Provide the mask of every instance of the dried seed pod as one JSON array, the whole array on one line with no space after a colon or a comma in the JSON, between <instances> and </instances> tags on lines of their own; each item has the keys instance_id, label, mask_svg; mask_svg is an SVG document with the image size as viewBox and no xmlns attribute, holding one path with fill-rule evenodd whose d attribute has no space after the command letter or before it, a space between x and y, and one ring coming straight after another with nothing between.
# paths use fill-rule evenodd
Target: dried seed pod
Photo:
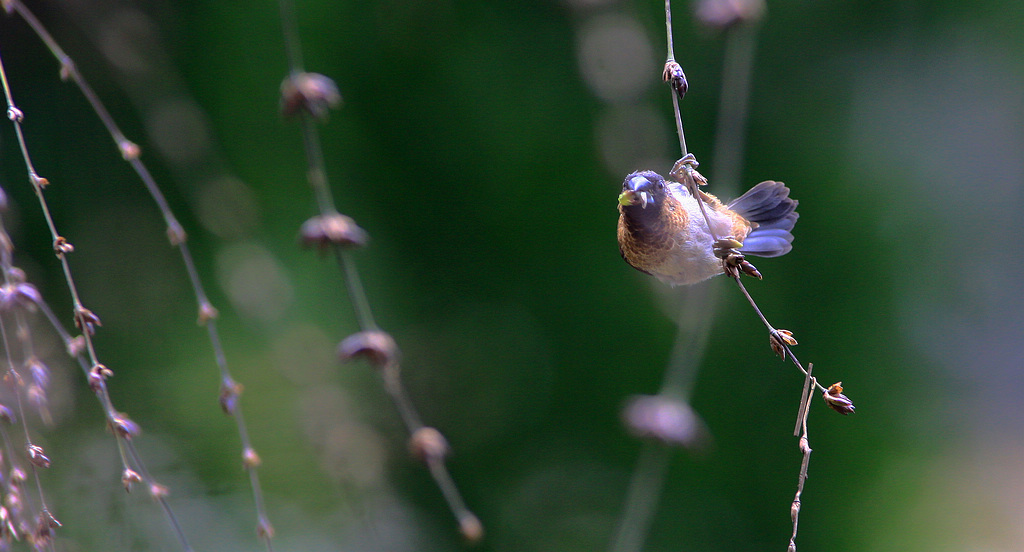
<instances>
[{"instance_id":1,"label":"dried seed pod","mask_svg":"<svg viewBox=\"0 0 1024 552\"><path fill-rule=\"evenodd\" d=\"M681 400L661 395L649 395L645 396L635 396L630 399L623 411L623 419L630 432L639 437L655 439L669 445L691 447L698 442L704 431L702 422L689 405Z\"/></svg>"},{"instance_id":2,"label":"dried seed pod","mask_svg":"<svg viewBox=\"0 0 1024 552\"><path fill-rule=\"evenodd\" d=\"M851 400L842 393L843 389L842 382L837 382L828 387L825 393L823 393L823 397L829 407L843 415L851 414L855 411L855 407Z\"/></svg>"},{"instance_id":3,"label":"dried seed pod","mask_svg":"<svg viewBox=\"0 0 1024 552\"><path fill-rule=\"evenodd\" d=\"M141 433L141 429L140 426L122 414L119 414L110 420L109 425L113 432L118 436L126 440L130 440Z\"/></svg>"},{"instance_id":4,"label":"dried seed pod","mask_svg":"<svg viewBox=\"0 0 1024 552\"><path fill-rule=\"evenodd\" d=\"M281 111L284 116L290 117L295 115L301 111L305 111L314 117L322 120L326 118L330 109L338 107L341 103L342 98L338 88L333 80L321 74L305 72L291 75L282 82L281 89Z\"/></svg>"},{"instance_id":5,"label":"dried seed pod","mask_svg":"<svg viewBox=\"0 0 1024 552\"><path fill-rule=\"evenodd\" d=\"M219 312L209 301L204 300L199 307L199 313L197 323L201 326L205 326L209 321L217 319Z\"/></svg>"},{"instance_id":6,"label":"dried seed pod","mask_svg":"<svg viewBox=\"0 0 1024 552\"><path fill-rule=\"evenodd\" d=\"M275 534L275 530L269 520L261 515L258 521L256 531L259 538L268 540L273 538Z\"/></svg>"},{"instance_id":7,"label":"dried seed pod","mask_svg":"<svg viewBox=\"0 0 1024 552\"><path fill-rule=\"evenodd\" d=\"M32 183L37 189L41 190L45 188L50 184L48 180L44 177L42 177L34 173L30 173L30 179Z\"/></svg>"},{"instance_id":8,"label":"dried seed pod","mask_svg":"<svg viewBox=\"0 0 1024 552\"><path fill-rule=\"evenodd\" d=\"M669 59L665 65L663 73L663 80L668 83L679 99L683 99L688 89L688 83L685 74L680 66L675 60Z\"/></svg>"},{"instance_id":9,"label":"dried seed pod","mask_svg":"<svg viewBox=\"0 0 1024 552\"><path fill-rule=\"evenodd\" d=\"M133 485L142 481L141 476L135 471L129 468L125 468L122 474L122 484L124 485L126 492L130 492Z\"/></svg>"},{"instance_id":10,"label":"dried seed pod","mask_svg":"<svg viewBox=\"0 0 1024 552\"><path fill-rule=\"evenodd\" d=\"M793 338L792 333L788 330L773 328L770 332L770 344L773 351L784 361L786 357L786 346L794 346L798 344L795 338Z\"/></svg>"},{"instance_id":11,"label":"dried seed pod","mask_svg":"<svg viewBox=\"0 0 1024 552\"><path fill-rule=\"evenodd\" d=\"M138 159L141 153L141 150L139 146L129 140L123 138L118 141L118 147L125 161L132 161Z\"/></svg>"},{"instance_id":12,"label":"dried seed pod","mask_svg":"<svg viewBox=\"0 0 1024 552\"><path fill-rule=\"evenodd\" d=\"M365 357L371 364L378 368L385 368L394 366L397 362L399 353L397 345L392 337L387 332L377 330L359 332L344 339L338 346L338 355L341 360L347 362L359 356Z\"/></svg>"},{"instance_id":13,"label":"dried seed pod","mask_svg":"<svg viewBox=\"0 0 1024 552\"><path fill-rule=\"evenodd\" d=\"M260 466L262 462L260 457L252 447L246 447L243 451L242 456L244 468L248 470L256 468Z\"/></svg>"},{"instance_id":14,"label":"dried seed pod","mask_svg":"<svg viewBox=\"0 0 1024 552\"><path fill-rule=\"evenodd\" d=\"M53 243L53 248L55 252L58 256L62 256L74 252L74 247L66 238L62 236L58 236Z\"/></svg>"},{"instance_id":15,"label":"dried seed pod","mask_svg":"<svg viewBox=\"0 0 1024 552\"><path fill-rule=\"evenodd\" d=\"M240 396L244 388L243 385L229 378L225 378L222 382L220 390L219 401L223 412L228 415L233 415L237 407Z\"/></svg>"},{"instance_id":16,"label":"dried seed pod","mask_svg":"<svg viewBox=\"0 0 1024 552\"><path fill-rule=\"evenodd\" d=\"M90 388L94 393L98 393L104 386L106 379L113 376L113 372L103 364L96 364L89 370L88 381Z\"/></svg>"},{"instance_id":17,"label":"dried seed pod","mask_svg":"<svg viewBox=\"0 0 1024 552\"><path fill-rule=\"evenodd\" d=\"M470 512L465 512L460 515L458 520L460 533L467 542L472 544L480 542L484 535L484 528L478 517Z\"/></svg>"},{"instance_id":18,"label":"dried seed pod","mask_svg":"<svg viewBox=\"0 0 1024 552\"><path fill-rule=\"evenodd\" d=\"M75 308L74 318L76 326L84 332L86 332L90 335L95 334L95 327L102 326L102 324L98 316L90 310L80 305Z\"/></svg>"},{"instance_id":19,"label":"dried seed pod","mask_svg":"<svg viewBox=\"0 0 1024 552\"><path fill-rule=\"evenodd\" d=\"M77 357L83 353L86 348L86 341L84 336L80 335L68 339L66 343L66 350L70 357Z\"/></svg>"},{"instance_id":20,"label":"dried seed pod","mask_svg":"<svg viewBox=\"0 0 1024 552\"><path fill-rule=\"evenodd\" d=\"M51 461L44 453L43 449L37 445L28 444L26 448L30 462L37 467L42 468L49 468L51 465Z\"/></svg>"},{"instance_id":21,"label":"dried seed pod","mask_svg":"<svg viewBox=\"0 0 1024 552\"><path fill-rule=\"evenodd\" d=\"M161 500L165 498L169 495L169 489L165 486L161 484L157 483L152 483L149 487L149 492L151 497L155 500Z\"/></svg>"},{"instance_id":22,"label":"dried seed pod","mask_svg":"<svg viewBox=\"0 0 1024 552\"><path fill-rule=\"evenodd\" d=\"M183 228L177 220L172 220L168 225L166 232L170 244L175 247L179 246L187 240L187 234Z\"/></svg>"},{"instance_id":23,"label":"dried seed pod","mask_svg":"<svg viewBox=\"0 0 1024 552\"><path fill-rule=\"evenodd\" d=\"M414 457L424 462L428 462L436 460L443 460L449 453L449 446L445 438L437 429L430 427L421 427L412 434L409 440L409 448Z\"/></svg>"},{"instance_id":24,"label":"dried seed pod","mask_svg":"<svg viewBox=\"0 0 1024 552\"><path fill-rule=\"evenodd\" d=\"M765 0L702 0L697 4L695 14L698 21L707 26L719 30L723 30L744 22L760 20L765 10Z\"/></svg>"},{"instance_id":25,"label":"dried seed pod","mask_svg":"<svg viewBox=\"0 0 1024 552\"><path fill-rule=\"evenodd\" d=\"M355 223L353 219L339 213L326 214L328 215L315 216L304 222L300 230L300 234L303 245L309 247L316 246L321 251L325 251L332 245L342 246L347 248L364 246L368 240L368 234Z\"/></svg>"}]
</instances>

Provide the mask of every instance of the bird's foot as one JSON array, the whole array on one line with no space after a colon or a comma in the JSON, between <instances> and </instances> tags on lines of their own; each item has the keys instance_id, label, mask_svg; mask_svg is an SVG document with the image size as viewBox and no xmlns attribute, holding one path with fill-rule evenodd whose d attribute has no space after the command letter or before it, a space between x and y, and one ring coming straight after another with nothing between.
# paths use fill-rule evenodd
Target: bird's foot
<instances>
[{"instance_id":1,"label":"bird's foot","mask_svg":"<svg viewBox=\"0 0 1024 552\"><path fill-rule=\"evenodd\" d=\"M699 173L696 169L699 165L695 157L692 153L687 153L684 157L678 160L674 165L669 175L678 182L686 184L686 177L689 175L697 186L703 186L708 184L707 179Z\"/></svg>"},{"instance_id":2,"label":"bird's foot","mask_svg":"<svg viewBox=\"0 0 1024 552\"><path fill-rule=\"evenodd\" d=\"M738 278L741 272L749 276L754 277L760 280L762 276L758 270L750 262L746 261L745 256L738 250L743 244L732 237L725 237L716 241L713 247L713 251L716 256L722 260L723 270L725 274L732 278Z\"/></svg>"}]
</instances>

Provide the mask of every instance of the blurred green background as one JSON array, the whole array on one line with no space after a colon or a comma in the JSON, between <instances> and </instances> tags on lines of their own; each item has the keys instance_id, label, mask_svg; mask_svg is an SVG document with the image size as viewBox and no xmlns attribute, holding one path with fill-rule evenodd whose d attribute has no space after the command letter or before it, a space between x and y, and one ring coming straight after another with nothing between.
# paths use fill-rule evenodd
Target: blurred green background
<instances>
[{"instance_id":1,"label":"blurred green background","mask_svg":"<svg viewBox=\"0 0 1024 552\"><path fill-rule=\"evenodd\" d=\"M336 203L372 235L371 246L356 255L376 319L403 347L405 383L425 422L442 430L453 446L452 475L488 531L480 551L587 551L608 549L641 443L624 431L619 412L630 395L656 393L677 332L671 291L621 262L615 241L616 197L624 174L643 167L667 173L677 152L669 96L660 79L664 40L663 4L598 0L314 2L297 5L306 68L335 79L345 102L320 129ZM796 333L799 354L826 384L840 379L859 410L841 418L816 401L810 415L811 462L797 542L801 550L1024 551L1024 409L1017 393L1024 383L1024 254L1014 240L1024 199L1024 5L1016 0L922 1L770 2L757 38L742 188L768 178L785 181L801 204L794 251L785 257L756 262L767 278L747 285L771 321ZM314 213L297 126L278 115L278 88L287 68L275 3L66 1L30 4L76 61L157 176L188 232L200 271L218 308L229 362L246 391L242 401L256 447L279 550L443 551L465 548L429 474L406 454L403 428L369 366L337 364L333 347L357 327L335 264L297 246L298 227ZM7 16L0 27L0 49L37 169L53 183L46 193L59 229L77 248L71 259L84 302L104 320L97 339L101 359L114 370L112 397L146 431L137 442L198 551L255 549L251 501L233 424L219 412L215 365L178 254L167 245L160 216L79 94L20 20ZM763 327L728 280L704 283L719 294L707 347L691 400L714 439L702 455L674 454L645 550L783 550L801 456L791 433L803 377L771 354ZM53 428L35 421L33 432L55 463L41 478L51 507L61 522L58 549L176 549L158 510L142 493L124 494L113 444L95 400L50 334ZM0 134L0 183L12 204L3 219L17 246L17 262L70 325L70 301L9 125ZM691 4L675 3L676 54L691 83L682 107L689 149L715 175L713 143L723 60L723 37L696 24Z\"/></svg>"}]
</instances>

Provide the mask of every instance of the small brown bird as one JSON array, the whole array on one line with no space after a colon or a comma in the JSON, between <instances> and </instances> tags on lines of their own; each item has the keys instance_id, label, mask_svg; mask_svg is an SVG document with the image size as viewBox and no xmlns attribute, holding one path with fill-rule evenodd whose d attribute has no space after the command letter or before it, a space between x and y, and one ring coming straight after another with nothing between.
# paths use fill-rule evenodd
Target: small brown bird
<instances>
[{"instance_id":1,"label":"small brown bird","mask_svg":"<svg viewBox=\"0 0 1024 552\"><path fill-rule=\"evenodd\" d=\"M690 285L724 273L722 262L714 253L715 240L701 212L698 198L693 197L683 184L665 179L654 171L638 171L626 176L619 199L618 241L622 258L633 267L671 285ZM771 257L783 255L791 250L793 237L791 231L799 215L795 212L798 202L789 197L789 190L782 182L764 181L726 205L713 195L702 193L705 210L718 238L730 237L743 244L739 251L744 254Z\"/></svg>"}]
</instances>

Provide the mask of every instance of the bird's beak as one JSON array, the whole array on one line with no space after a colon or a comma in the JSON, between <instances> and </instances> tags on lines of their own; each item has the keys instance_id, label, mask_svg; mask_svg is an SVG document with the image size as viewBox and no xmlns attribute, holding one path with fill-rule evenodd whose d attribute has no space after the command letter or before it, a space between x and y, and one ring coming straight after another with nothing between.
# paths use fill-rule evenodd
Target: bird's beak
<instances>
[{"instance_id":1,"label":"bird's beak","mask_svg":"<svg viewBox=\"0 0 1024 552\"><path fill-rule=\"evenodd\" d=\"M649 191L652 184L650 180L644 175L633 173L623 184L623 190L618 199L619 204L623 206L634 206L639 205L645 209L654 199Z\"/></svg>"},{"instance_id":2,"label":"bird's beak","mask_svg":"<svg viewBox=\"0 0 1024 552\"><path fill-rule=\"evenodd\" d=\"M642 191L638 191L628 190L621 193L618 199L619 204L623 206L634 206L639 204L642 208L646 208L649 201L649 193Z\"/></svg>"}]
</instances>

